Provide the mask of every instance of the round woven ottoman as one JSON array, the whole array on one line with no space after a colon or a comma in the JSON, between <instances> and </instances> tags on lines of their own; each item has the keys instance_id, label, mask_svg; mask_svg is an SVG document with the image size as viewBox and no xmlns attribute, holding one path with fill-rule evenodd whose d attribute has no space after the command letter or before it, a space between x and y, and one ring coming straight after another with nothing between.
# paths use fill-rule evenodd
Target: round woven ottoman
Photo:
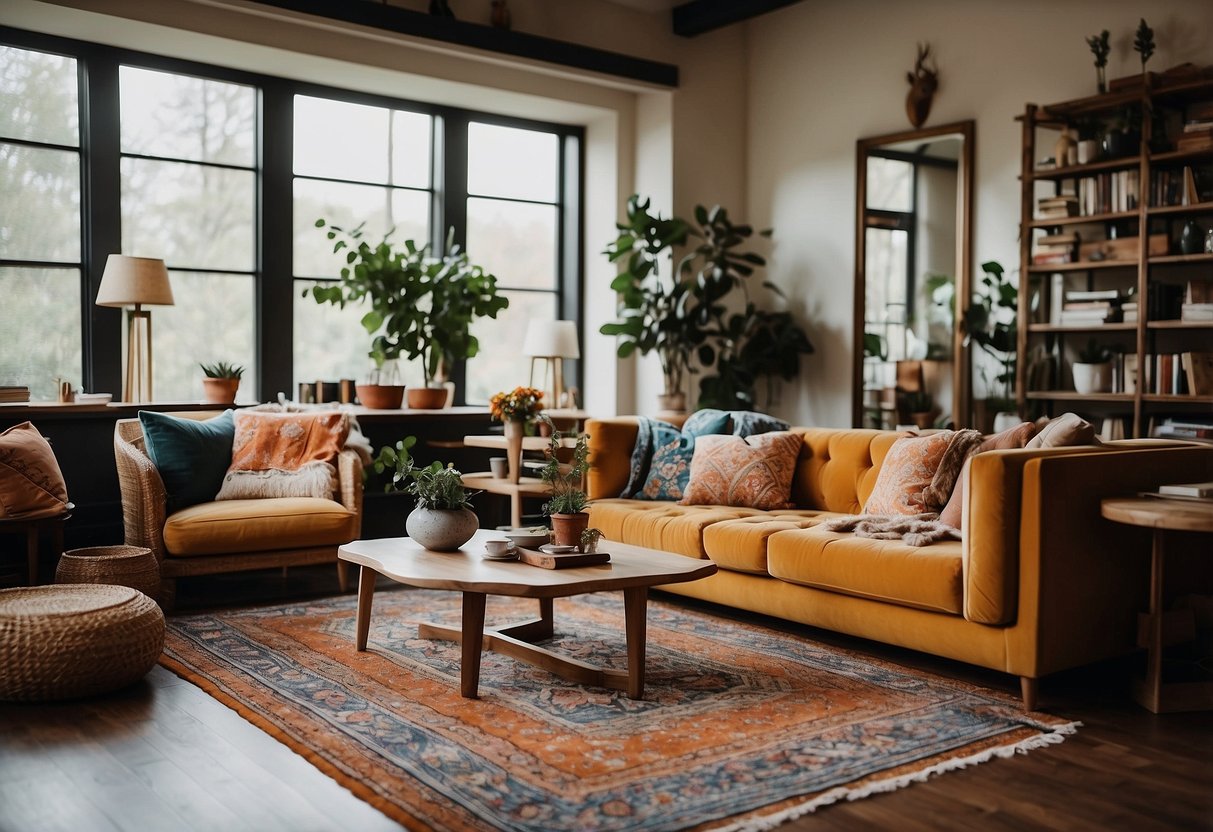
<instances>
[{"instance_id":1,"label":"round woven ottoman","mask_svg":"<svg viewBox=\"0 0 1213 832\"><path fill-rule=\"evenodd\" d=\"M59 584L113 584L134 588L154 599L158 597L160 584L160 566L149 548L133 546L118 545L74 549L66 552L60 557L54 581Z\"/></svg>"},{"instance_id":2,"label":"round woven ottoman","mask_svg":"<svg viewBox=\"0 0 1213 832\"><path fill-rule=\"evenodd\" d=\"M46 586L0 590L0 700L50 700L80 697L114 690L138 681L154 666L164 647L165 619L158 605L143 593L125 586L84 584Z\"/></svg>"}]
</instances>

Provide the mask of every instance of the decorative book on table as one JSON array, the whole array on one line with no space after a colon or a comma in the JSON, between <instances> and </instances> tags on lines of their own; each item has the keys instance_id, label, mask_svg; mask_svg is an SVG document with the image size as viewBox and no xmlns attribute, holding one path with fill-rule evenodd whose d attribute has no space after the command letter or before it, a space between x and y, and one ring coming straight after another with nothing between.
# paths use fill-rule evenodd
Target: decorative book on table
<instances>
[{"instance_id":1,"label":"decorative book on table","mask_svg":"<svg viewBox=\"0 0 1213 832\"><path fill-rule=\"evenodd\" d=\"M602 564L610 562L610 554L605 551L583 553L579 552L559 553L551 553L517 546L520 561L536 567L551 569L558 569Z\"/></svg>"},{"instance_id":2,"label":"decorative book on table","mask_svg":"<svg viewBox=\"0 0 1213 832\"><path fill-rule=\"evenodd\" d=\"M1173 484L1161 485L1158 490L1161 495L1171 496L1194 497L1208 499L1213 499L1213 481L1207 482Z\"/></svg>"}]
</instances>

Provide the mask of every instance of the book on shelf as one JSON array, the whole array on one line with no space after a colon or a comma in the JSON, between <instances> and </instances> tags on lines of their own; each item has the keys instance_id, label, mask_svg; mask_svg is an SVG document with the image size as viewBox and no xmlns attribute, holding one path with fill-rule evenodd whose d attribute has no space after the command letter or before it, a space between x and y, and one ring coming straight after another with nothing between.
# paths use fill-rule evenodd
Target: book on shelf
<instances>
[{"instance_id":1,"label":"book on shelf","mask_svg":"<svg viewBox=\"0 0 1213 832\"><path fill-rule=\"evenodd\" d=\"M1186 418L1182 419L1168 417L1158 424L1152 419L1150 435L1158 438L1191 439L1205 441L1213 441L1213 419L1204 422Z\"/></svg>"},{"instance_id":2,"label":"book on shelf","mask_svg":"<svg viewBox=\"0 0 1213 832\"><path fill-rule=\"evenodd\" d=\"M1037 247L1054 248L1068 248L1079 242L1080 238L1077 232L1071 231L1043 235L1035 240Z\"/></svg>"},{"instance_id":3,"label":"book on shelf","mask_svg":"<svg viewBox=\"0 0 1213 832\"><path fill-rule=\"evenodd\" d=\"M1057 196L1038 198L1037 203L1037 219L1058 219L1079 216L1079 205L1077 196L1066 194L1062 194Z\"/></svg>"},{"instance_id":4,"label":"book on shelf","mask_svg":"<svg viewBox=\"0 0 1213 832\"><path fill-rule=\"evenodd\" d=\"M1122 297L1121 291L1117 289L1106 289L1102 290L1070 290L1065 292L1065 298L1067 302L1091 301L1115 301Z\"/></svg>"},{"instance_id":5,"label":"book on shelf","mask_svg":"<svg viewBox=\"0 0 1213 832\"><path fill-rule=\"evenodd\" d=\"M1032 254L1032 265L1059 265L1074 262L1074 258L1070 251L1066 250L1056 251L1036 252Z\"/></svg>"},{"instance_id":6,"label":"book on shelf","mask_svg":"<svg viewBox=\"0 0 1213 832\"><path fill-rule=\"evenodd\" d=\"M1207 182L1205 192L1199 187L1197 174L1192 166L1188 165L1179 170L1156 170L1151 173L1150 203L1155 206L1188 206L1202 202L1202 195L1208 191ZM1205 198L1213 198L1213 193L1208 193Z\"/></svg>"},{"instance_id":7,"label":"book on shelf","mask_svg":"<svg viewBox=\"0 0 1213 832\"><path fill-rule=\"evenodd\" d=\"M1204 119L1202 120L1190 120L1186 122L1183 127L1183 134L1200 132L1213 131L1213 119Z\"/></svg>"},{"instance_id":8,"label":"book on shelf","mask_svg":"<svg viewBox=\"0 0 1213 832\"><path fill-rule=\"evenodd\" d=\"M1188 152L1213 149L1213 129L1206 129L1181 133L1176 142L1176 150L1183 152Z\"/></svg>"},{"instance_id":9,"label":"book on shelf","mask_svg":"<svg viewBox=\"0 0 1213 832\"><path fill-rule=\"evenodd\" d=\"M1121 304L1123 323L1138 323L1138 303L1131 301Z\"/></svg>"},{"instance_id":10,"label":"book on shelf","mask_svg":"<svg viewBox=\"0 0 1213 832\"><path fill-rule=\"evenodd\" d=\"M1140 172L1134 168L1125 170L1105 172L1079 179L1077 186L1077 194L1079 201L1079 215L1083 216L1106 213L1131 211L1137 208L1140 197Z\"/></svg>"},{"instance_id":11,"label":"book on shelf","mask_svg":"<svg viewBox=\"0 0 1213 832\"><path fill-rule=\"evenodd\" d=\"M1186 106L1185 111L1186 122L1210 121L1213 122L1213 100L1192 102Z\"/></svg>"},{"instance_id":12,"label":"book on shelf","mask_svg":"<svg viewBox=\"0 0 1213 832\"><path fill-rule=\"evenodd\" d=\"M0 386L0 403L28 402L30 399L30 392L28 386L16 385L9 385L5 386Z\"/></svg>"},{"instance_id":13,"label":"book on shelf","mask_svg":"<svg viewBox=\"0 0 1213 832\"><path fill-rule=\"evenodd\" d=\"M1148 284L1146 297L1148 314L1148 320L1176 320L1180 319L1185 292L1184 287L1178 284L1158 281L1153 281Z\"/></svg>"},{"instance_id":14,"label":"book on shelf","mask_svg":"<svg viewBox=\"0 0 1213 832\"><path fill-rule=\"evenodd\" d=\"M1213 322L1213 303L1183 303L1180 308L1180 320L1186 322L1198 323L1209 322Z\"/></svg>"},{"instance_id":15,"label":"book on shelf","mask_svg":"<svg viewBox=\"0 0 1213 832\"><path fill-rule=\"evenodd\" d=\"M1213 498L1213 481L1205 482L1169 484L1160 485L1158 491L1162 495L1208 498Z\"/></svg>"},{"instance_id":16,"label":"book on shelf","mask_svg":"<svg viewBox=\"0 0 1213 832\"><path fill-rule=\"evenodd\" d=\"M1144 391L1151 394L1183 396L1192 394L1188 375L1183 366L1183 353L1158 353L1144 355L1147 374Z\"/></svg>"},{"instance_id":17,"label":"book on shelf","mask_svg":"<svg viewBox=\"0 0 1213 832\"><path fill-rule=\"evenodd\" d=\"M1113 393L1120 393L1133 394L1137 392L1138 369L1138 357L1136 353L1118 353L1115 357L1113 363Z\"/></svg>"},{"instance_id":18,"label":"book on shelf","mask_svg":"<svg viewBox=\"0 0 1213 832\"><path fill-rule=\"evenodd\" d=\"M1126 439L1125 421L1123 417L1115 416L1113 417L1105 417L1102 422L1099 434L1100 441L1112 441Z\"/></svg>"},{"instance_id":19,"label":"book on shelf","mask_svg":"<svg viewBox=\"0 0 1213 832\"><path fill-rule=\"evenodd\" d=\"M1186 378L1187 388L1191 394L1201 396L1213 395L1213 352L1186 352L1181 354L1180 359L1181 366Z\"/></svg>"},{"instance_id":20,"label":"book on shelf","mask_svg":"<svg viewBox=\"0 0 1213 832\"><path fill-rule=\"evenodd\" d=\"M1184 294L1184 302L1188 304L1209 304L1213 303L1213 278L1196 278L1188 281Z\"/></svg>"}]
</instances>

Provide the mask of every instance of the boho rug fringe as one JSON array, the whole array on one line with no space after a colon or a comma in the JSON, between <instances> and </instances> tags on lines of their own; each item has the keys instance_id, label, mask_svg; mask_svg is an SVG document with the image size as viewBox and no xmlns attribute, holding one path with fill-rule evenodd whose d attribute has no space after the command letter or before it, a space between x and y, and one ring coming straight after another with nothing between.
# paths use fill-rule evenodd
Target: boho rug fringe
<instances>
[{"instance_id":1,"label":"boho rug fringe","mask_svg":"<svg viewBox=\"0 0 1213 832\"><path fill-rule=\"evenodd\" d=\"M986 762L995 758L1008 758L1031 750L1061 743L1066 736L1075 734L1082 723L1075 721L1055 726L1025 722L1028 727L1034 727L1052 732L1032 736L1011 745L993 747L972 755L947 759L916 772L873 782L857 788L842 786L831 789L807 801L769 815L748 818L720 827L714 827L712 832L764 832L815 811L819 808L842 800L853 801L876 794L894 791L917 782L924 782L934 775Z\"/></svg>"}]
</instances>

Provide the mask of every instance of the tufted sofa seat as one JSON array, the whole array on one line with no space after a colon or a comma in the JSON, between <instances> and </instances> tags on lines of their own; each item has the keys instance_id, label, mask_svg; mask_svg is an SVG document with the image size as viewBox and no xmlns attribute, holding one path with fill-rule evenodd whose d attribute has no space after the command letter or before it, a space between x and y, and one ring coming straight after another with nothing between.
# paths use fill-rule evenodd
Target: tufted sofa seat
<instances>
[{"instance_id":1,"label":"tufted sofa seat","mask_svg":"<svg viewBox=\"0 0 1213 832\"><path fill-rule=\"evenodd\" d=\"M832 517L860 513L874 487L885 457L900 434L877 430L792 428L804 436L791 490L796 509L769 511L723 506L696 506L617 498L626 483L638 429L634 416L589 421L591 522L609 539L713 561L720 570L708 579L666 587L668 591L956 659L1020 676L1025 705L1032 708L1040 676L1135 650L1137 612L1144 607L1148 582L1149 533L1112 524L1099 516L1100 499L1156 489L1161 483L1213 480L1213 447L1155 440L1134 440L1097 446L989 451L973 457L965 472L964 539L920 547L829 531L821 523Z\"/></svg>"}]
</instances>

